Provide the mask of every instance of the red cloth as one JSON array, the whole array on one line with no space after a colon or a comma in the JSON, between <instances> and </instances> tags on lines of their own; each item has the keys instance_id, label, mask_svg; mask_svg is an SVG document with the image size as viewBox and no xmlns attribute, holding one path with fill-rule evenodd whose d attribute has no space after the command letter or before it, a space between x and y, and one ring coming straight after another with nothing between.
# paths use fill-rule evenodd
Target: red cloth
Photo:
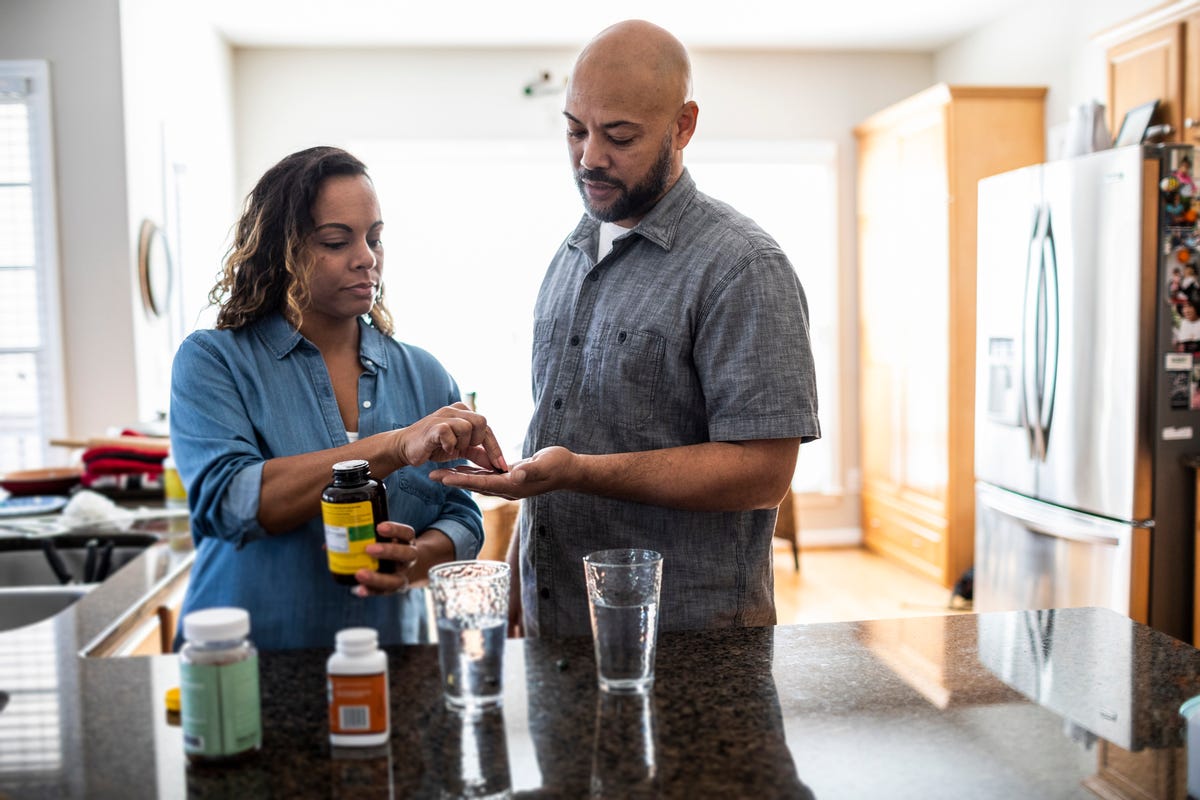
<instances>
[{"instance_id":1,"label":"red cloth","mask_svg":"<svg viewBox=\"0 0 1200 800\"><path fill-rule=\"evenodd\" d=\"M125 431L122 435L131 438L130 447L124 447L117 444L107 444L86 449L81 456L84 466L81 482L86 488L143 489L160 488L162 484L163 462L166 455L165 446L160 452L156 447L160 442Z\"/></svg>"}]
</instances>

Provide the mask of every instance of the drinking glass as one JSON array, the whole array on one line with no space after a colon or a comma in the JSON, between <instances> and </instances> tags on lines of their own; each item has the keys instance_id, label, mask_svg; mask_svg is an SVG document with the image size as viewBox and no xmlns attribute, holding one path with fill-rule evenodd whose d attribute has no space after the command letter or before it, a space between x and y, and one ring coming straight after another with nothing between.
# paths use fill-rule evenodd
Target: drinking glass
<instances>
[{"instance_id":1,"label":"drinking glass","mask_svg":"<svg viewBox=\"0 0 1200 800\"><path fill-rule=\"evenodd\" d=\"M438 633L439 659L446 702L453 706L463 708L480 708L500 704L502 697L502 673L504 646L507 633L510 568L504 561L453 561L433 567L429 572L430 587Z\"/></svg>"},{"instance_id":2,"label":"drinking glass","mask_svg":"<svg viewBox=\"0 0 1200 800\"><path fill-rule=\"evenodd\" d=\"M644 692L653 684L658 620L658 608L662 569L662 555L654 551L642 549L614 549L594 552L583 557L599 684L602 690L614 692Z\"/></svg>"}]
</instances>

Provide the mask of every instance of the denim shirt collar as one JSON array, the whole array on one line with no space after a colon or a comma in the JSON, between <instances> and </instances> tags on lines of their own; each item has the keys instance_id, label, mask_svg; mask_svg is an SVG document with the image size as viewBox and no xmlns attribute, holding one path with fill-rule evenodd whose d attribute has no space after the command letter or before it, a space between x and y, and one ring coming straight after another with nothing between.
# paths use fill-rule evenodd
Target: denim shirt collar
<instances>
[{"instance_id":1,"label":"denim shirt collar","mask_svg":"<svg viewBox=\"0 0 1200 800\"><path fill-rule=\"evenodd\" d=\"M680 220L697 191L695 183L685 167L676 183L632 230L665 250L670 251L679 232ZM586 214L568 239L568 245L589 255L596 252L599 222Z\"/></svg>"},{"instance_id":2,"label":"denim shirt collar","mask_svg":"<svg viewBox=\"0 0 1200 800\"><path fill-rule=\"evenodd\" d=\"M276 359L283 359L303 343L309 347L315 347L278 311L253 323L253 330ZM382 332L359 317L360 338L359 353L360 361L367 370L373 372L375 367L387 369L387 352Z\"/></svg>"}]
</instances>

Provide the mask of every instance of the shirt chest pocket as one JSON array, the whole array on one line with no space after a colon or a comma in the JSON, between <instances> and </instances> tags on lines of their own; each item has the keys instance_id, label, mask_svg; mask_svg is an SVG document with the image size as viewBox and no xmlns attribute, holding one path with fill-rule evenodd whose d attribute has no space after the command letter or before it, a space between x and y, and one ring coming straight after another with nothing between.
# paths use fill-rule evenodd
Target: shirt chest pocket
<instances>
[{"instance_id":1,"label":"shirt chest pocket","mask_svg":"<svg viewBox=\"0 0 1200 800\"><path fill-rule=\"evenodd\" d=\"M648 331L605 325L584 344L582 389L585 409L603 421L631 426L645 424L651 417L663 368L665 344L662 336Z\"/></svg>"},{"instance_id":2,"label":"shirt chest pocket","mask_svg":"<svg viewBox=\"0 0 1200 800\"><path fill-rule=\"evenodd\" d=\"M387 493L389 516L393 520L411 525L419 532L436 520L446 497L445 487L429 479L428 474L439 465L426 463L415 467L405 467L389 475L385 481ZM391 426L392 430L408 426L413 422L394 422Z\"/></svg>"}]
</instances>

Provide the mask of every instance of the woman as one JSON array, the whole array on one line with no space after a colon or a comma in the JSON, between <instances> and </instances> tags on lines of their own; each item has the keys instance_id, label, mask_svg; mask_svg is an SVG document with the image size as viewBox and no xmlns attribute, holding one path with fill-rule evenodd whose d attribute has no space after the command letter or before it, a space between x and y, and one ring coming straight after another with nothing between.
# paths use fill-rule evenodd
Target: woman
<instances>
[{"instance_id":1,"label":"woman","mask_svg":"<svg viewBox=\"0 0 1200 800\"><path fill-rule=\"evenodd\" d=\"M475 556L482 541L481 513L466 493L428 480L435 463L467 458L486 468L508 469L485 419L462 405L457 384L428 352L392 340L392 318L382 300L383 224L375 191L362 163L337 148L319 147L292 154L267 171L248 197L223 274L209 296L219 308L216 329L194 332L180 347L173 365L170 423L173 454L188 491L196 555L182 612L228 604L249 610L254 640L260 648L331 647L338 629L359 625L377 628L382 643L427 641L423 593L403 591L424 581L432 564ZM381 523L368 554L397 563L394 575L360 569L353 592L337 583L328 571L319 499L336 461L368 459L372 475L386 484L391 522Z\"/></svg>"}]
</instances>

